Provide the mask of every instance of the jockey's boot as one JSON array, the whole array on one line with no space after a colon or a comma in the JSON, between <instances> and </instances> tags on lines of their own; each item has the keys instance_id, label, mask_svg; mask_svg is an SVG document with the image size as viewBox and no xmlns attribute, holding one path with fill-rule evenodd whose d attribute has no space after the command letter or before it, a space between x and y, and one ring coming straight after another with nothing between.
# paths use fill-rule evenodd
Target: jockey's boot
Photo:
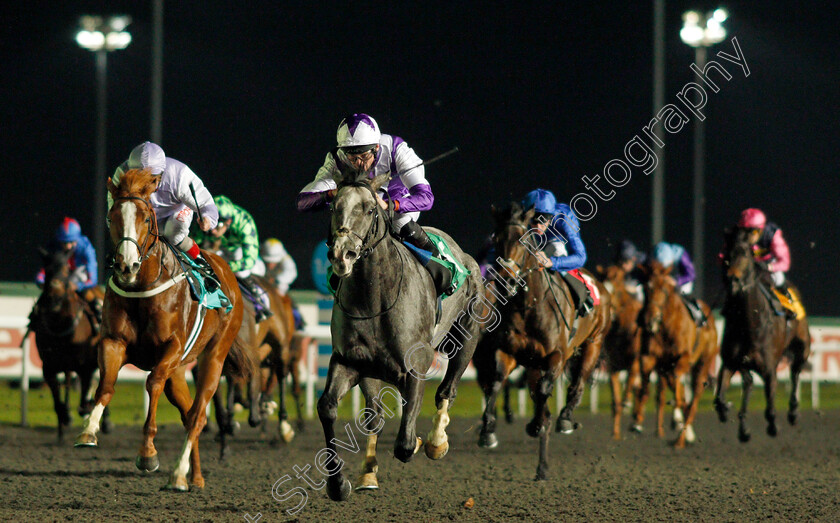
<instances>
[{"instance_id":1,"label":"jockey's boot","mask_svg":"<svg viewBox=\"0 0 840 523\"><path fill-rule=\"evenodd\" d=\"M431 252L434 257L440 258L440 253L436 245L431 240L423 228L416 222L412 220L405 224L400 231L401 239L410 243L418 248Z\"/></svg>"},{"instance_id":2,"label":"jockey's boot","mask_svg":"<svg viewBox=\"0 0 840 523\"><path fill-rule=\"evenodd\" d=\"M424 230L418 223L412 220L405 224L400 231L400 237L405 241L420 249L430 252L433 258L442 259L440 252L437 247ZM430 260L425 266L431 275L438 295L444 294L449 295L453 294L456 290L453 284L453 275L449 268L436 261Z\"/></svg>"},{"instance_id":3,"label":"jockey's boot","mask_svg":"<svg viewBox=\"0 0 840 523\"><path fill-rule=\"evenodd\" d=\"M795 307L794 305L796 302L793 295L790 291L790 289L787 285L783 283L780 287L776 287L788 300L790 307L783 306L782 309L784 310L786 319L789 320L793 320L797 318L797 313L794 309Z\"/></svg>"},{"instance_id":4,"label":"jockey's boot","mask_svg":"<svg viewBox=\"0 0 840 523\"><path fill-rule=\"evenodd\" d=\"M220 285L215 276L215 273L212 267L206 259L200 254L193 260L205 276L204 280L206 292L212 293L219 289Z\"/></svg>"},{"instance_id":5,"label":"jockey's boot","mask_svg":"<svg viewBox=\"0 0 840 523\"><path fill-rule=\"evenodd\" d=\"M704 327L707 322L706 317L696 298L692 296L682 294L681 296L693 320L698 327Z\"/></svg>"},{"instance_id":6,"label":"jockey's boot","mask_svg":"<svg viewBox=\"0 0 840 523\"><path fill-rule=\"evenodd\" d=\"M257 323L258 323L274 315L269 308L269 301L265 291L260 287L251 275L250 275L245 278L240 279L240 281L246 289L259 304L255 304L255 314Z\"/></svg>"}]
</instances>

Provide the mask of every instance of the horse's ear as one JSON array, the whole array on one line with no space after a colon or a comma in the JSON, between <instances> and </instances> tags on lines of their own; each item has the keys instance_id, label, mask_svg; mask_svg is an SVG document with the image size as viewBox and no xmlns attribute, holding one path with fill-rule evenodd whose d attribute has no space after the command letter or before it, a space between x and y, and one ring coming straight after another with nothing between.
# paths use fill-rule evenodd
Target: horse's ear
<instances>
[{"instance_id":1,"label":"horse's ear","mask_svg":"<svg viewBox=\"0 0 840 523\"><path fill-rule=\"evenodd\" d=\"M368 182L371 188L376 191L382 186L387 184L390 180L390 173L385 173L381 174L372 179Z\"/></svg>"},{"instance_id":2,"label":"horse's ear","mask_svg":"<svg viewBox=\"0 0 840 523\"><path fill-rule=\"evenodd\" d=\"M117 188L114 184L111 177L110 176L107 180L106 186L108 191L111 195L113 198L116 194Z\"/></svg>"},{"instance_id":3,"label":"horse's ear","mask_svg":"<svg viewBox=\"0 0 840 523\"><path fill-rule=\"evenodd\" d=\"M143 199L148 199L157 189L160 177L156 176L152 176L149 180L142 188L140 191L140 194Z\"/></svg>"},{"instance_id":4,"label":"horse's ear","mask_svg":"<svg viewBox=\"0 0 840 523\"><path fill-rule=\"evenodd\" d=\"M524 223L529 224L533 220L535 213L536 213L535 208L530 208L523 214L522 219ZM518 206L518 203L513 204Z\"/></svg>"}]
</instances>

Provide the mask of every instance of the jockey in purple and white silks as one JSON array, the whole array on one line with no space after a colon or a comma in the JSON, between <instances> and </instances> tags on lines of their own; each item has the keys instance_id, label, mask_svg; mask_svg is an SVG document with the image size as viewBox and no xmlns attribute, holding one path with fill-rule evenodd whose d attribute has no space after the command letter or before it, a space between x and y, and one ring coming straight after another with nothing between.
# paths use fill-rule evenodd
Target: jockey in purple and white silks
<instances>
[{"instance_id":1,"label":"jockey in purple and white silks","mask_svg":"<svg viewBox=\"0 0 840 523\"><path fill-rule=\"evenodd\" d=\"M118 167L111 179L114 185L118 185L122 174L133 169L150 169L153 175L159 175L158 187L149 199L157 217L158 229L169 242L184 252L211 276L213 272L208 262L201 256L199 247L188 235L194 213L200 209L202 219L198 224L201 231L208 231L216 227L219 218L218 211L212 196L201 180L187 165L170 157L166 157L161 147L151 142L146 141L133 149L128 159ZM215 282L211 279L207 279L209 291L215 290ZM113 206L113 199L108 192L108 211ZM191 190L191 185L195 192L195 199Z\"/></svg>"},{"instance_id":2,"label":"jockey in purple and white silks","mask_svg":"<svg viewBox=\"0 0 840 523\"><path fill-rule=\"evenodd\" d=\"M435 201L420 158L402 138L381 133L378 125L372 117L362 113L346 116L341 122L337 132L337 146L328 153L323 165L318 171L315 179L304 187L298 196L296 203L299 211L314 211L326 208L335 196L337 186L333 176L338 173L368 173L369 178L389 172L391 179L387 189L383 187L377 197L381 208L387 209L388 204L382 197L387 193L395 212L392 227L402 239L421 249L432 252L434 256L439 256L438 250L417 222L420 212L430 210Z\"/></svg>"}]
</instances>

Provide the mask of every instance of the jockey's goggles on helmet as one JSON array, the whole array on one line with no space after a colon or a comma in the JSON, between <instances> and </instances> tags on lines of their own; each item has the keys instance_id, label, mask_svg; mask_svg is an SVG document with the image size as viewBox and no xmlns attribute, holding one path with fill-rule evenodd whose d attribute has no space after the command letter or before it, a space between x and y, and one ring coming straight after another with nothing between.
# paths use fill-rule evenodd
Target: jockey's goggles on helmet
<instances>
[{"instance_id":1,"label":"jockey's goggles on helmet","mask_svg":"<svg viewBox=\"0 0 840 523\"><path fill-rule=\"evenodd\" d=\"M368 152L372 152L376 148L376 144L371 144L367 145L358 146L350 147L345 147L341 149L349 159L353 159L365 156Z\"/></svg>"}]
</instances>

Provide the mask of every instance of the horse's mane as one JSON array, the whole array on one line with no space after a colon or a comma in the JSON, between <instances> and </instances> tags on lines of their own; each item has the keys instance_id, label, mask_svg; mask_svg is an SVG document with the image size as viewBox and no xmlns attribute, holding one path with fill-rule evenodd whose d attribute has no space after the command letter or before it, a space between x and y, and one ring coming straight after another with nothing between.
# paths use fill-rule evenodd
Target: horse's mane
<instances>
[{"instance_id":1,"label":"horse's mane","mask_svg":"<svg viewBox=\"0 0 840 523\"><path fill-rule=\"evenodd\" d=\"M148 188L153 185L156 180L156 176L152 174L150 169L133 169L124 173L121 177L118 184L115 189L116 196L125 196L141 194L145 192Z\"/></svg>"}]
</instances>

